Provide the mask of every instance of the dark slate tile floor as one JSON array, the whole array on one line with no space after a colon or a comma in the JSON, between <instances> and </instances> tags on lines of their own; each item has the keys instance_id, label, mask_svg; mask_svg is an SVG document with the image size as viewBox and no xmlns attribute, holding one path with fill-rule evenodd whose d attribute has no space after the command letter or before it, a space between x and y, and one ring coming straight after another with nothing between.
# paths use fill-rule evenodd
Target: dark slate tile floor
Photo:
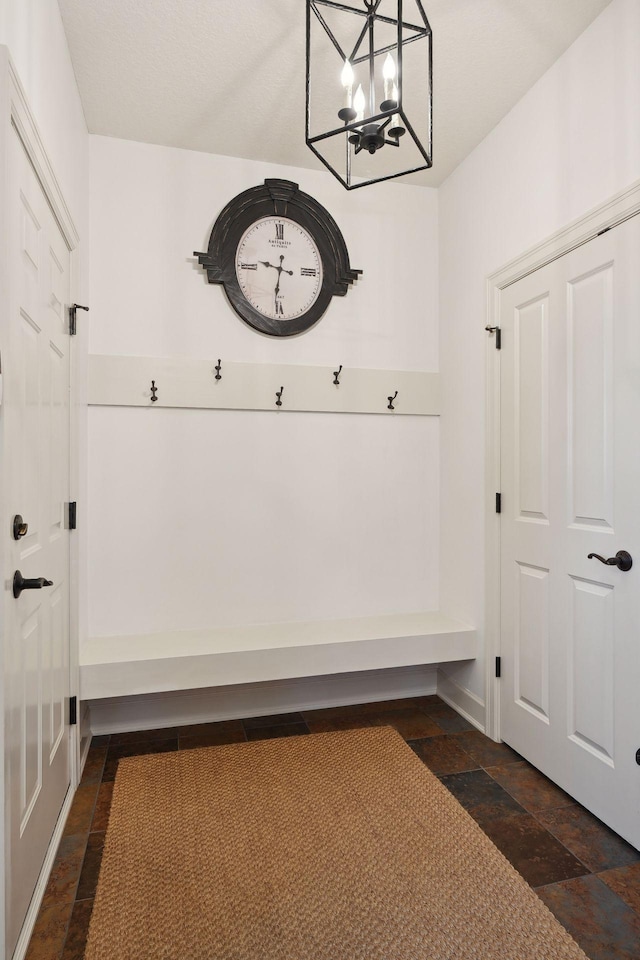
<instances>
[{"instance_id":1,"label":"dark slate tile floor","mask_svg":"<svg viewBox=\"0 0 640 960\"><path fill-rule=\"evenodd\" d=\"M31 941L26 960L82 960L96 888L117 765L122 757L184 749L387 724L398 730L420 759L434 772L529 883L592 960L640 960L640 853L611 831L506 745L492 742L436 696L339 707L288 714L94 737L83 775L64 832Z\"/></svg>"}]
</instances>

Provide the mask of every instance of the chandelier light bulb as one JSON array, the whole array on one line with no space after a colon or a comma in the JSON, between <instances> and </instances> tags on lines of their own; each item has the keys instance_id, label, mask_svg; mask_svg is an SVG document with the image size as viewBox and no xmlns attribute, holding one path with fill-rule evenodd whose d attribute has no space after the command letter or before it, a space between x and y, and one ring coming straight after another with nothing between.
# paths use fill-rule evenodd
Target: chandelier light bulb
<instances>
[{"instance_id":1,"label":"chandelier light bulb","mask_svg":"<svg viewBox=\"0 0 640 960\"><path fill-rule=\"evenodd\" d=\"M341 74L341 83L345 90L345 107L350 108L352 105L352 89L354 77L353 69L349 60L345 58L345 62Z\"/></svg>"},{"instance_id":2,"label":"chandelier light bulb","mask_svg":"<svg viewBox=\"0 0 640 960\"><path fill-rule=\"evenodd\" d=\"M392 117L391 124L391 128L397 128L401 126L401 122L400 117L397 113ZM392 91L392 99L398 104L398 92L397 85L393 82Z\"/></svg>"},{"instance_id":3,"label":"chandelier light bulb","mask_svg":"<svg viewBox=\"0 0 640 960\"><path fill-rule=\"evenodd\" d=\"M353 99L353 106L356 111L356 121L361 121L364 119L365 103L366 105L365 95L361 84L359 84L355 95Z\"/></svg>"},{"instance_id":4,"label":"chandelier light bulb","mask_svg":"<svg viewBox=\"0 0 640 960\"><path fill-rule=\"evenodd\" d=\"M383 65L384 95L385 100L391 99L392 90L394 86L393 82L396 76L396 65L394 60L390 53L388 53Z\"/></svg>"},{"instance_id":5,"label":"chandelier light bulb","mask_svg":"<svg viewBox=\"0 0 640 960\"><path fill-rule=\"evenodd\" d=\"M388 132L390 137L397 141L398 139L404 135L406 131L402 124L402 117L398 114L394 114L391 119L391 120ZM392 92L393 100L398 104L398 91L395 82L393 85Z\"/></svg>"}]
</instances>

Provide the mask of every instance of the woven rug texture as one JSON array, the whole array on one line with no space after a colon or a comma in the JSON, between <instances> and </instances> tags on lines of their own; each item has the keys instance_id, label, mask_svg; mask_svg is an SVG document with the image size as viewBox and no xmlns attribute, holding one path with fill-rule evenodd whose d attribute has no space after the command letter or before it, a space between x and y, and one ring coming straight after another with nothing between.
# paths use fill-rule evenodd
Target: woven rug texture
<instances>
[{"instance_id":1,"label":"woven rug texture","mask_svg":"<svg viewBox=\"0 0 640 960\"><path fill-rule=\"evenodd\" d=\"M392 728L383 727L198 749L125 759L119 764L85 960L585 960L584 953L468 814Z\"/></svg>"}]
</instances>

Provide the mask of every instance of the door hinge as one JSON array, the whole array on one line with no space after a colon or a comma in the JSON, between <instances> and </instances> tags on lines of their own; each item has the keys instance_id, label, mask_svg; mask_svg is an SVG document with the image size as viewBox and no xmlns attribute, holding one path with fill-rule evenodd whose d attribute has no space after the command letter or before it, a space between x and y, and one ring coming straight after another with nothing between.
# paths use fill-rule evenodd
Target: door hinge
<instances>
[{"instance_id":1,"label":"door hinge","mask_svg":"<svg viewBox=\"0 0 640 960\"><path fill-rule=\"evenodd\" d=\"M501 658L500 656L496 656L495 661L495 677L500 679L501 675Z\"/></svg>"},{"instance_id":2,"label":"door hinge","mask_svg":"<svg viewBox=\"0 0 640 960\"><path fill-rule=\"evenodd\" d=\"M69 700L69 725L77 725L77 696L72 696Z\"/></svg>"},{"instance_id":3,"label":"door hinge","mask_svg":"<svg viewBox=\"0 0 640 960\"><path fill-rule=\"evenodd\" d=\"M74 337L77 333L77 309L89 311L89 307L73 303L69 308L69 335Z\"/></svg>"},{"instance_id":4,"label":"door hinge","mask_svg":"<svg viewBox=\"0 0 640 960\"><path fill-rule=\"evenodd\" d=\"M496 492L495 497L495 511L498 515L499 514L501 513L501 494L500 492Z\"/></svg>"},{"instance_id":5,"label":"door hinge","mask_svg":"<svg viewBox=\"0 0 640 960\"><path fill-rule=\"evenodd\" d=\"M500 351L501 347L501 328L498 326L486 326L485 328L486 332L495 333L495 348Z\"/></svg>"},{"instance_id":6,"label":"door hinge","mask_svg":"<svg viewBox=\"0 0 640 960\"><path fill-rule=\"evenodd\" d=\"M67 503L68 516L67 527L70 530L75 530L77 527L77 503L78 502L75 501Z\"/></svg>"}]
</instances>

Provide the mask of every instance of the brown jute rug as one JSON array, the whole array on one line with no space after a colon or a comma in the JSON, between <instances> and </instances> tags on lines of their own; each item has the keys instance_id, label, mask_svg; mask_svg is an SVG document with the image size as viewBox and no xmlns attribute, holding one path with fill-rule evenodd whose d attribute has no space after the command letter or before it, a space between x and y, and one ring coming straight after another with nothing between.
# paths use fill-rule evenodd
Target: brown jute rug
<instances>
[{"instance_id":1,"label":"brown jute rug","mask_svg":"<svg viewBox=\"0 0 640 960\"><path fill-rule=\"evenodd\" d=\"M371 728L130 758L120 761L85 960L585 960L585 955L530 888L453 797L391 728Z\"/></svg>"}]
</instances>

